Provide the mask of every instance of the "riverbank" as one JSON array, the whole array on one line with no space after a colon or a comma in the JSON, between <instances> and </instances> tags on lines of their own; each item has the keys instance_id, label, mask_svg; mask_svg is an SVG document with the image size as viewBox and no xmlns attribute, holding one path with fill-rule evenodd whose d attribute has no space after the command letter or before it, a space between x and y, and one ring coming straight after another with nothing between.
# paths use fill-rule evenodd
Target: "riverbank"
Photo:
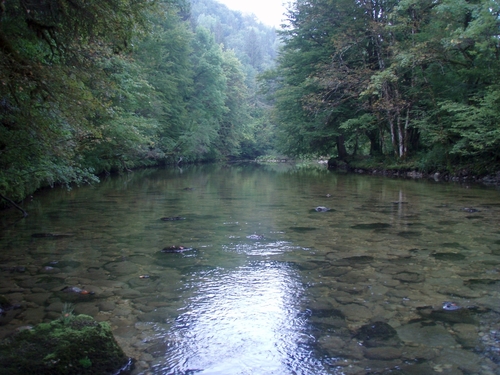
<instances>
[{"instance_id":1,"label":"riverbank","mask_svg":"<svg viewBox=\"0 0 500 375\"><path fill-rule=\"evenodd\" d=\"M500 171L487 173L477 173L473 172L473 168L459 167L454 171L450 171L436 170L428 172L421 171L417 168L407 164L399 166L386 166L382 164L375 166L363 161L343 161L333 158L328 160L327 164L329 170L339 170L352 173L373 175L397 178L420 179L427 179L437 181L468 183L476 183L493 186L500 186Z\"/></svg>"}]
</instances>

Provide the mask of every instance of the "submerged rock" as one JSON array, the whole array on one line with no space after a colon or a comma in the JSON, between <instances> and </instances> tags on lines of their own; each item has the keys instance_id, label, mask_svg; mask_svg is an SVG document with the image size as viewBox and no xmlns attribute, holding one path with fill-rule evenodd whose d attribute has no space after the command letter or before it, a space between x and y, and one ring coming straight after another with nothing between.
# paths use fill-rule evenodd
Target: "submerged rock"
<instances>
[{"instance_id":1,"label":"submerged rock","mask_svg":"<svg viewBox=\"0 0 500 375\"><path fill-rule=\"evenodd\" d=\"M400 344L400 340L395 329L387 323L379 321L364 325L358 329L354 337L357 339L362 341L365 346L370 347L382 347L397 346Z\"/></svg>"},{"instance_id":2,"label":"submerged rock","mask_svg":"<svg viewBox=\"0 0 500 375\"><path fill-rule=\"evenodd\" d=\"M455 303L451 302L444 302L442 307L438 308L434 308L431 306L426 306L417 308L417 313L423 317L432 320L445 322L453 324L457 323L472 324L476 324L477 321L474 315L474 308L468 309L470 308L461 307Z\"/></svg>"},{"instance_id":3,"label":"submerged rock","mask_svg":"<svg viewBox=\"0 0 500 375\"><path fill-rule=\"evenodd\" d=\"M174 221L185 220L185 218L184 217L176 216L174 217L162 217L161 220L164 221Z\"/></svg>"},{"instance_id":4,"label":"submerged rock","mask_svg":"<svg viewBox=\"0 0 500 375\"><path fill-rule=\"evenodd\" d=\"M182 246L177 246L173 245L175 246L170 246L165 248L160 251L163 253L180 253L188 251L194 250L193 248Z\"/></svg>"},{"instance_id":5,"label":"submerged rock","mask_svg":"<svg viewBox=\"0 0 500 375\"><path fill-rule=\"evenodd\" d=\"M112 334L111 329L107 323L98 323L88 315L71 316L48 323L42 323L30 329L24 330L10 337L0 341L0 366L3 374L14 375L37 374L42 375L65 374L69 375L104 374L119 374L131 368L133 363L131 359L127 357L117 343Z\"/></svg>"},{"instance_id":6,"label":"submerged rock","mask_svg":"<svg viewBox=\"0 0 500 375\"><path fill-rule=\"evenodd\" d=\"M452 311L459 310L463 308L456 303L452 302L443 302L443 307L442 305L443 310Z\"/></svg>"},{"instance_id":7,"label":"submerged rock","mask_svg":"<svg viewBox=\"0 0 500 375\"><path fill-rule=\"evenodd\" d=\"M14 310L18 310L22 308L23 307L19 304L13 304L8 301L5 297L1 296L0 297L0 324L5 324L15 316L17 314L10 314L8 315L13 315L6 318L7 313Z\"/></svg>"},{"instance_id":8,"label":"submerged rock","mask_svg":"<svg viewBox=\"0 0 500 375\"><path fill-rule=\"evenodd\" d=\"M319 228L313 227L295 226L293 227L289 227L289 229L295 232L300 232L298 233L313 231L317 230Z\"/></svg>"},{"instance_id":9,"label":"submerged rock","mask_svg":"<svg viewBox=\"0 0 500 375\"><path fill-rule=\"evenodd\" d=\"M366 349L364 353L366 358L374 360L392 360L400 358L402 354L401 350L390 346L386 347L380 347L370 348Z\"/></svg>"},{"instance_id":10,"label":"submerged rock","mask_svg":"<svg viewBox=\"0 0 500 375\"><path fill-rule=\"evenodd\" d=\"M425 276L421 274L414 272L407 271L403 271L393 276L393 279L408 283L420 283L424 281L425 280Z\"/></svg>"},{"instance_id":11,"label":"submerged rock","mask_svg":"<svg viewBox=\"0 0 500 375\"><path fill-rule=\"evenodd\" d=\"M68 293L72 293L84 295L91 295L96 294L92 291L90 291L73 286L67 286L60 290L63 292Z\"/></svg>"},{"instance_id":12,"label":"submerged rock","mask_svg":"<svg viewBox=\"0 0 500 375\"><path fill-rule=\"evenodd\" d=\"M481 212L478 209L467 207L463 208L462 210L468 213L472 213Z\"/></svg>"},{"instance_id":13,"label":"submerged rock","mask_svg":"<svg viewBox=\"0 0 500 375\"><path fill-rule=\"evenodd\" d=\"M317 206L314 210L317 212L326 212L331 210L331 209L324 206Z\"/></svg>"},{"instance_id":14,"label":"submerged rock","mask_svg":"<svg viewBox=\"0 0 500 375\"><path fill-rule=\"evenodd\" d=\"M368 223L364 224L358 224L351 226L352 229L371 230L377 230L386 229L391 227L391 225L387 223Z\"/></svg>"},{"instance_id":15,"label":"submerged rock","mask_svg":"<svg viewBox=\"0 0 500 375\"><path fill-rule=\"evenodd\" d=\"M460 261L465 259L466 257L462 254L451 252L438 252L431 254L431 256L438 260L451 261Z\"/></svg>"},{"instance_id":16,"label":"submerged rock","mask_svg":"<svg viewBox=\"0 0 500 375\"><path fill-rule=\"evenodd\" d=\"M411 346L415 344L430 348L439 347L448 347L456 344L456 342L449 331L442 325L436 324L425 324L422 322L418 322L414 323L410 323L397 328L397 333L404 343L413 343Z\"/></svg>"},{"instance_id":17,"label":"submerged rock","mask_svg":"<svg viewBox=\"0 0 500 375\"><path fill-rule=\"evenodd\" d=\"M26 271L26 267L24 266L15 266L11 267L4 267L0 270L9 272L13 273L16 272L20 273L24 273Z\"/></svg>"}]
</instances>

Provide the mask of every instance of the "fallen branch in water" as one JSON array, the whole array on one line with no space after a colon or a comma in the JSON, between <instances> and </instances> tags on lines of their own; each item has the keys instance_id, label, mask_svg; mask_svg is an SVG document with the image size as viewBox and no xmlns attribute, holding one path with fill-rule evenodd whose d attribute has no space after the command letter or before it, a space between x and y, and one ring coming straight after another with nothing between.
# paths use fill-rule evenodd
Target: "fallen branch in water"
<instances>
[{"instance_id":1,"label":"fallen branch in water","mask_svg":"<svg viewBox=\"0 0 500 375\"><path fill-rule=\"evenodd\" d=\"M28 213L21 207L15 203L15 202L1 194L0 193L0 198L1 198L5 200L11 204L13 206L22 212L24 218L28 216Z\"/></svg>"}]
</instances>

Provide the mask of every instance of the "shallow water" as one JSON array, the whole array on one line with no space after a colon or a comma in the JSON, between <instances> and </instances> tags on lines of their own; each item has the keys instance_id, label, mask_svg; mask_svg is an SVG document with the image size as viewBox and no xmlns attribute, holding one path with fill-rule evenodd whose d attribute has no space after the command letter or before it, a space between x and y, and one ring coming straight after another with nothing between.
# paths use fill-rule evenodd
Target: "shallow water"
<instances>
[{"instance_id":1,"label":"shallow water","mask_svg":"<svg viewBox=\"0 0 500 375\"><path fill-rule=\"evenodd\" d=\"M321 166L311 167L280 165L207 166L138 171L119 177L106 179L97 186L43 191L24 205L31 215L14 223L17 211L2 212L0 239L0 294L23 306L0 317L0 338L23 326L60 317L66 301L73 304L75 313L84 313L111 324L115 336L128 355L138 360L133 374L433 374L500 374L500 225L500 192L496 189L443 183L336 174ZM95 292L85 295L60 292L67 285ZM316 212L318 205L330 208L328 212ZM182 246L179 252L160 250Z\"/></svg>"}]
</instances>

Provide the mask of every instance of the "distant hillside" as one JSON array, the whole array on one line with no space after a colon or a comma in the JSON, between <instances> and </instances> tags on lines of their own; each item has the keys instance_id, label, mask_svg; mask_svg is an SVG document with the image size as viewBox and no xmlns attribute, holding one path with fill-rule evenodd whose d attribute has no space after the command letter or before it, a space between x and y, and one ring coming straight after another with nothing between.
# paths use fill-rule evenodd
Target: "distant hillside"
<instances>
[{"instance_id":1,"label":"distant hillside","mask_svg":"<svg viewBox=\"0 0 500 375\"><path fill-rule=\"evenodd\" d=\"M244 66L249 81L248 85L252 88L255 75L274 66L279 40L277 37L275 29L263 24L254 15L245 15L238 11L231 10L224 5L214 0L191 0L191 19L194 26L202 26L211 31L214 35L217 43L223 44L225 49L232 49Z\"/></svg>"}]
</instances>

